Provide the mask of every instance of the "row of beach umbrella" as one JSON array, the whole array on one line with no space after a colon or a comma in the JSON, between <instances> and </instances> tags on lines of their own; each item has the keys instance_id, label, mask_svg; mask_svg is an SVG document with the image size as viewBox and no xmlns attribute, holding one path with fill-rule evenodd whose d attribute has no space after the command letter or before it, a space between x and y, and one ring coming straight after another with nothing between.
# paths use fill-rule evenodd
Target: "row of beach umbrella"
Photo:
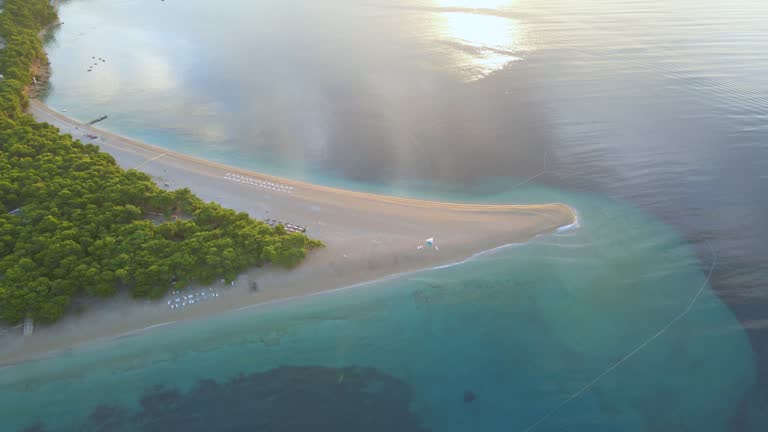
<instances>
[{"instance_id":1,"label":"row of beach umbrella","mask_svg":"<svg viewBox=\"0 0 768 432\"><path fill-rule=\"evenodd\" d=\"M274 191L290 193L294 188L291 186L281 184L233 173L228 173L223 177L228 180L251 185Z\"/></svg>"},{"instance_id":2,"label":"row of beach umbrella","mask_svg":"<svg viewBox=\"0 0 768 432\"><path fill-rule=\"evenodd\" d=\"M220 296L220 293L216 292L210 287L208 290L187 294L180 295L180 291L173 291L173 294L177 296L167 301L168 306L172 309L178 309L213 299Z\"/></svg>"}]
</instances>

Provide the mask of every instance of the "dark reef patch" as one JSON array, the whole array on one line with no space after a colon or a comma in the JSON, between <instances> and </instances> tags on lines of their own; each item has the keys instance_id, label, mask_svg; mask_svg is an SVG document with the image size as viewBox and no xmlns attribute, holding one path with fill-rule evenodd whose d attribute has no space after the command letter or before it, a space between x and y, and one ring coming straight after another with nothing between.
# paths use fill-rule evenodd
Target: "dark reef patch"
<instances>
[{"instance_id":1,"label":"dark reef patch","mask_svg":"<svg viewBox=\"0 0 768 432\"><path fill-rule=\"evenodd\" d=\"M464 392L463 397L463 402L467 404L473 402L476 398L476 394L472 391L468 390Z\"/></svg>"},{"instance_id":2,"label":"dark reef patch","mask_svg":"<svg viewBox=\"0 0 768 432\"><path fill-rule=\"evenodd\" d=\"M186 393L176 388L156 386L146 391L139 400L140 411L130 413L121 407L106 405L97 406L76 430L93 432L132 431L160 432L177 431L261 431L280 432L307 431L428 432L419 415L411 411L412 396L410 388L405 382L370 368L282 367L264 372L237 376L224 383L204 378ZM44 430L42 424L38 424L30 430Z\"/></svg>"}]
</instances>

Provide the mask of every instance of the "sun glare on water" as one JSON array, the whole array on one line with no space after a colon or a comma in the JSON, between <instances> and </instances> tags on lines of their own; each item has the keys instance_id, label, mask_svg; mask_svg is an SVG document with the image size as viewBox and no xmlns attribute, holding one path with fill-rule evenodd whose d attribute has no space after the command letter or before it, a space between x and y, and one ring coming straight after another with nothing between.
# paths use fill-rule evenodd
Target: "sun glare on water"
<instances>
[{"instance_id":1,"label":"sun glare on water","mask_svg":"<svg viewBox=\"0 0 768 432\"><path fill-rule=\"evenodd\" d=\"M502 13L502 9L508 9L515 1L485 0L436 0L436 6L447 9L437 14L433 22L442 41L453 49L452 57L464 76L471 81L480 79L516 60L520 60L519 52L531 50L526 44L521 22L507 14ZM500 14L476 13L471 9L486 10L499 10Z\"/></svg>"},{"instance_id":2,"label":"sun glare on water","mask_svg":"<svg viewBox=\"0 0 768 432\"><path fill-rule=\"evenodd\" d=\"M494 9L500 8L512 4L516 0L435 0L439 7L465 8Z\"/></svg>"}]
</instances>

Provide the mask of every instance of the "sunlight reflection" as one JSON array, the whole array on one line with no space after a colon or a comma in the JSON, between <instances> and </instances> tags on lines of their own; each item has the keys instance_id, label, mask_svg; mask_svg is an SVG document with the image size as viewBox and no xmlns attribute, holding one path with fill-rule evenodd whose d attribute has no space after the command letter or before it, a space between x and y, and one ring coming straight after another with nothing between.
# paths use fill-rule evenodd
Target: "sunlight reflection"
<instances>
[{"instance_id":1,"label":"sunlight reflection","mask_svg":"<svg viewBox=\"0 0 768 432\"><path fill-rule=\"evenodd\" d=\"M502 68L509 63L520 59L518 53L531 48L526 46L521 25L516 19L508 17L459 11L447 11L438 13L435 23L438 28L439 36L454 52L452 57L458 62L458 66L470 81L480 79ZM440 0L440 4L474 5L485 4L505 4L509 2L493 1L480 1Z\"/></svg>"},{"instance_id":2,"label":"sunlight reflection","mask_svg":"<svg viewBox=\"0 0 768 432\"><path fill-rule=\"evenodd\" d=\"M435 0L439 7L466 8L498 9L504 6L507 6L514 2L514 0Z\"/></svg>"}]
</instances>

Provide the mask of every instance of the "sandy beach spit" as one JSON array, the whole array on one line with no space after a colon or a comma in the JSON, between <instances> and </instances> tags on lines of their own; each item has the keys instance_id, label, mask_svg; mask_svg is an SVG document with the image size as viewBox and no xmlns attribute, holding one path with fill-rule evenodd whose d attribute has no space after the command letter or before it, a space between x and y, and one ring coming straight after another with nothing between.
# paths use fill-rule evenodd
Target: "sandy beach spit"
<instances>
[{"instance_id":1,"label":"sandy beach spit","mask_svg":"<svg viewBox=\"0 0 768 432\"><path fill-rule=\"evenodd\" d=\"M388 196L339 189L271 176L178 153L82 124L55 111L39 101L31 100L28 112L39 121L49 123L80 140L97 144L124 168L136 168L153 176L161 187L170 188L188 187L202 199L219 202L226 207L245 212L258 219L274 219L304 227L308 236L322 240L328 247L313 252L298 268L291 270L269 268L255 269L240 277L235 286L221 287L221 297L170 312L165 301L136 303L128 299L113 299L78 316L69 316L50 328L40 328L31 336L0 335L0 365L13 363L87 342L116 336L172 321L180 321L253 305L328 291L390 276L462 261L475 254L507 244L524 242L534 237L574 223L577 214L569 206L557 203L534 205L481 205L439 202ZM426 238L434 238L436 247L425 246ZM253 280L259 284L255 293L251 287Z\"/></svg>"}]
</instances>

